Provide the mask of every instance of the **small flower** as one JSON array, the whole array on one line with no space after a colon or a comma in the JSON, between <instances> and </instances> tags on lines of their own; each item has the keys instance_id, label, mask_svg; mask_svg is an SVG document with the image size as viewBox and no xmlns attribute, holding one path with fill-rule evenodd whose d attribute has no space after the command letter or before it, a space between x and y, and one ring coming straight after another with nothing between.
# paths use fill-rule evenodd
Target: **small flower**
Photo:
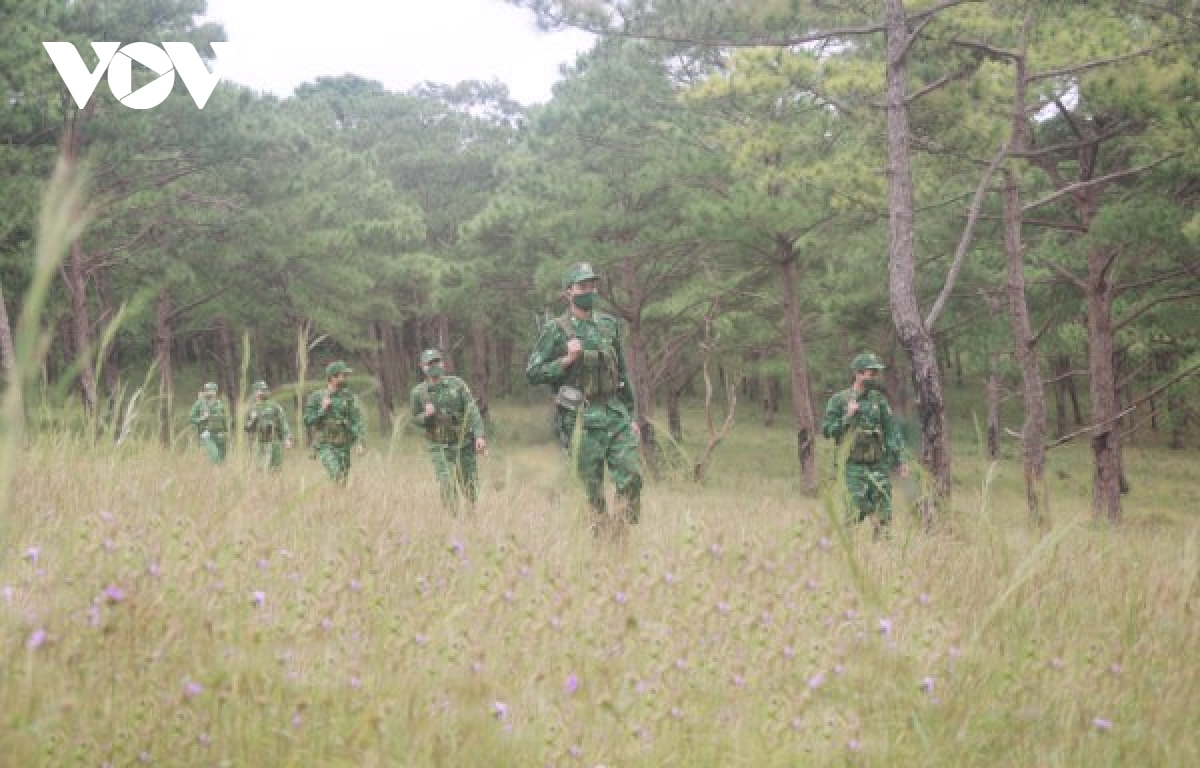
<instances>
[{"instance_id":1,"label":"small flower","mask_svg":"<svg viewBox=\"0 0 1200 768\"><path fill-rule=\"evenodd\" d=\"M583 752L582 747L578 745L572 745L568 750L569 755L574 758L578 758L582 756Z\"/></svg>"},{"instance_id":2,"label":"small flower","mask_svg":"<svg viewBox=\"0 0 1200 768\"><path fill-rule=\"evenodd\" d=\"M352 591L356 592L361 591L362 587L362 583L357 579L351 579L349 583L349 587Z\"/></svg>"},{"instance_id":3,"label":"small flower","mask_svg":"<svg viewBox=\"0 0 1200 768\"><path fill-rule=\"evenodd\" d=\"M716 606L717 610L721 613L726 614L730 612L731 608L729 603L722 600L717 603Z\"/></svg>"},{"instance_id":4,"label":"small flower","mask_svg":"<svg viewBox=\"0 0 1200 768\"><path fill-rule=\"evenodd\" d=\"M825 675L821 672L817 672L810 677L807 684L810 690L815 690L820 688L825 682Z\"/></svg>"},{"instance_id":5,"label":"small flower","mask_svg":"<svg viewBox=\"0 0 1200 768\"><path fill-rule=\"evenodd\" d=\"M669 585L675 584L677 580L676 575L671 571L667 571L664 575L664 582Z\"/></svg>"},{"instance_id":6,"label":"small flower","mask_svg":"<svg viewBox=\"0 0 1200 768\"><path fill-rule=\"evenodd\" d=\"M351 676L348 682L349 686L353 689L357 689L361 688L362 684L361 679L356 676Z\"/></svg>"},{"instance_id":7,"label":"small flower","mask_svg":"<svg viewBox=\"0 0 1200 768\"><path fill-rule=\"evenodd\" d=\"M927 676L922 679L920 687L922 691L929 695L933 694L935 687L935 679L931 676Z\"/></svg>"},{"instance_id":8,"label":"small flower","mask_svg":"<svg viewBox=\"0 0 1200 768\"><path fill-rule=\"evenodd\" d=\"M731 681L735 687L743 687L745 684L745 679L743 675L739 674L734 674Z\"/></svg>"},{"instance_id":9,"label":"small flower","mask_svg":"<svg viewBox=\"0 0 1200 768\"><path fill-rule=\"evenodd\" d=\"M512 602L515 598L515 593L510 588L504 592L503 597L505 601Z\"/></svg>"},{"instance_id":10,"label":"small flower","mask_svg":"<svg viewBox=\"0 0 1200 768\"><path fill-rule=\"evenodd\" d=\"M265 592L261 590L254 590L251 595L251 602L257 607L261 607L265 604L266 596Z\"/></svg>"},{"instance_id":11,"label":"small flower","mask_svg":"<svg viewBox=\"0 0 1200 768\"><path fill-rule=\"evenodd\" d=\"M1064 667L1065 663L1062 658L1058 657L1054 657L1050 662L1050 666L1056 669L1060 669Z\"/></svg>"},{"instance_id":12,"label":"small flower","mask_svg":"<svg viewBox=\"0 0 1200 768\"><path fill-rule=\"evenodd\" d=\"M614 599L617 604L625 604L628 600L628 596L625 592L621 591L617 591L614 596Z\"/></svg>"},{"instance_id":13,"label":"small flower","mask_svg":"<svg viewBox=\"0 0 1200 768\"><path fill-rule=\"evenodd\" d=\"M161 567L159 563L155 561L148 564L146 571L149 576L157 578L161 575Z\"/></svg>"},{"instance_id":14,"label":"small flower","mask_svg":"<svg viewBox=\"0 0 1200 768\"><path fill-rule=\"evenodd\" d=\"M1095 729L1102 732L1107 732L1113 728L1113 724L1110 720L1098 717L1093 719L1092 724Z\"/></svg>"},{"instance_id":15,"label":"small flower","mask_svg":"<svg viewBox=\"0 0 1200 768\"><path fill-rule=\"evenodd\" d=\"M1121 664L1117 663L1113 663L1110 667L1110 671L1112 675L1117 675L1121 674L1122 670Z\"/></svg>"},{"instance_id":16,"label":"small flower","mask_svg":"<svg viewBox=\"0 0 1200 768\"><path fill-rule=\"evenodd\" d=\"M257 565L260 570L265 570L269 568L270 564L269 560L266 558L261 558L257 561Z\"/></svg>"},{"instance_id":17,"label":"small flower","mask_svg":"<svg viewBox=\"0 0 1200 768\"><path fill-rule=\"evenodd\" d=\"M847 749L851 751L859 751L862 749L862 745L860 741L856 739L850 739L847 743Z\"/></svg>"},{"instance_id":18,"label":"small flower","mask_svg":"<svg viewBox=\"0 0 1200 768\"><path fill-rule=\"evenodd\" d=\"M333 627L333 621L328 617L324 617L320 620L319 625L323 631L330 631Z\"/></svg>"},{"instance_id":19,"label":"small flower","mask_svg":"<svg viewBox=\"0 0 1200 768\"><path fill-rule=\"evenodd\" d=\"M921 593L918 597L918 602L922 605L929 605L931 601L930 596L926 593Z\"/></svg>"},{"instance_id":20,"label":"small flower","mask_svg":"<svg viewBox=\"0 0 1200 768\"><path fill-rule=\"evenodd\" d=\"M40 548L36 546L29 546L24 553L24 559L28 560L35 565L40 561Z\"/></svg>"},{"instance_id":21,"label":"small flower","mask_svg":"<svg viewBox=\"0 0 1200 768\"><path fill-rule=\"evenodd\" d=\"M709 550L710 554L715 557L718 557L722 554L723 550L722 546L718 543L714 542L714 543L710 545Z\"/></svg>"},{"instance_id":22,"label":"small flower","mask_svg":"<svg viewBox=\"0 0 1200 768\"><path fill-rule=\"evenodd\" d=\"M37 628L32 632L27 641L26 647L31 650L35 650L41 647L45 642L47 638L47 634L45 630L41 628Z\"/></svg>"},{"instance_id":23,"label":"small flower","mask_svg":"<svg viewBox=\"0 0 1200 768\"><path fill-rule=\"evenodd\" d=\"M482 673L484 666L482 661L477 660L472 662L471 667L473 673L478 674Z\"/></svg>"},{"instance_id":24,"label":"small flower","mask_svg":"<svg viewBox=\"0 0 1200 768\"><path fill-rule=\"evenodd\" d=\"M450 544L450 551L457 555L461 556L465 552L465 547L462 542L457 540L453 540Z\"/></svg>"},{"instance_id":25,"label":"small flower","mask_svg":"<svg viewBox=\"0 0 1200 768\"><path fill-rule=\"evenodd\" d=\"M492 709L493 715L498 719L504 719L508 717L509 713L509 707L505 702L497 700L493 702Z\"/></svg>"},{"instance_id":26,"label":"small flower","mask_svg":"<svg viewBox=\"0 0 1200 768\"><path fill-rule=\"evenodd\" d=\"M291 719L291 724L293 728L300 728L303 724L304 720L302 714L299 712L295 712Z\"/></svg>"},{"instance_id":27,"label":"small flower","mask_svg":"<svg viewBox=\"0 0 1200 768\"><path fill-rule=\"evenodd\" d=\"M185 698L191 698L197 696L203 692L203 688L202 685L194 681L189 680L185 682L183 694Z\"/></svg>"},{"instance_id":28,"label":"small flower","mask_svg":"<svg viewBox=\"0 0 1200 768\"><path fill-rule=\"evenodd\" d=\"M116 543L111 539L106 538L102 544L103 549L107 551L112 551L116 549Z\"/></svg>"},{"instance_id":29,"label":"small flower","mask_svg":"<svg viewBox=\"0 0 1200 768\"><path fill-rule=\"evenodd\" d=\"M3 596L6 601L11 603L14 599L15 595L15 590L13 586L9 585L5 585L0 592Z\"/></svg>"},{"instance_id":30,"label":"small flower","mask_svg":"<svg viewBox=\"0 0 1200 768\"><path fill-rule=\"evenodd\" d=\"M828 537L822 536L819 540L818 544L821 549L826 550L830 549L832 545L831 541Z\"/></svg>"},{"instance_id":31,"label":"small flower","mask_svg":"<svg viewBox=\"0 0 1200 768\"><path fill-rule=\"evenodd\" d=\"M206 732L201 732L197 737L197 742L202 746L206 747L210 745L212 741L211 736Z\"/></svg>"},{"instance_id":32,"label":"small flower","mask_svg":"<svg viewBox=\"0 0 1200 768\"><path fill-rule=\"evenodd\" d=\"M670 711L670 716L674 719L681 719L684 715L683 710L677 706L673 706Z\"/></svg>"},{"instance_id":33,"label":"small flower","mask_svg":"<svg viewBox=\"0 0 1200 768\"><path fill-rule=\"evenodd\" d=\"M785 658L791 659L795 657L795 649L790 645L788 645L783 648L782 652Z\"/></svg>"},{"instance_id":34,"label":"small flower","mask_svg":"<svg viewBox=\"0 0 1200 768\"><path fill-rule=\"evenodd\" d=\"M885 636L889 636L892 632L893 626L891 619L885 617L881 617L878 622L878 628L880 633Z\"/></svg>"},{"instance_id":35,"label":"small flower","mask_svg":"<svg viewBox=\"0 0 1200 768\"><path fill-rule=\"evenodd\" d=\"M564 684L564 689L567 694L573 694L578 690L579 684L579 678L575 673L571 673L567 677Z\"/></svg>"},{"instance_id":36,"label":"small flower","mask_svg":"<svg viewBox=\"0 0 1200 768\"><path fill-rule=\"evenodd\" d=\"M688 665L686 660L681 657L676 659L674 665L676 669L682 671L686 669Z\"/></svg>"},{"instance_id":37,"label":"small flower","mask_svg":"<svg viewBox=\"0 0 1200 768\"><path fill-rule=\"evenodd\" d=\"M840 663L836 663L832 669L833 673L837 675L843 674L845 670L844 664Z\"/></svg>"},{"instance_id":38,"label":"small flower","mask_svg":"<svg viewBox=\"0 0 1200 768\"><path fill-rule=\"evenodd\" d=\"M820 584L817 580L809 578L806 583L806 588L810 591L814 591L819 590Z\"/></svg>"},{"instance_id":39,"label":"small flower","mask_svg":"<svg viewBox=\"0 0 1200 768\"><path fill-rule=\"evenodd\" d=\"M427 644L428 640L427 636L421 633L417 633L414 637L414 642L419 646L423 646Z\"/></svg>"},{"instance_id":40,"label":"small flower","mask_svg":"<svg viewBox=\"0 0 1200 768\"><path fill-rule=\"evenodd\" d=\"M550 625L555 629L562 629L565 624L564 620L558 616L553 616L550 621Z\"/></svg>"},{"instance_id":41,"label":"small flower","mask_svg":"<svg viewBox=\"0 0 1200 768\"><path fill-rule=\"evenodd\" d=\"M103 595L106 601L113 604L121 602L125 599L125 592L119 587L115 585L110 585L104 589Z\"/></svg>"}]
</instances>

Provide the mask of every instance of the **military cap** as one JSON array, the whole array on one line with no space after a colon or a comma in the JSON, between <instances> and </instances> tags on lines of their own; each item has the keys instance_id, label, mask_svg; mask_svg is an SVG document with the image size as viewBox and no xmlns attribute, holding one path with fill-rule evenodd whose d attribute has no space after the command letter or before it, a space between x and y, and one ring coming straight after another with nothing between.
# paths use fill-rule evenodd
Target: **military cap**
<instances>
[{"instance_id":1,"label":"military cap","mask_svg":"<svg viewBox=\"0 0 1200 768\"><path fill-rule=\"evenodd\" d=\"M420 363L423 365L433 361L442 360L442 355L438 349L434 348L423 350L420 357Z\"/></svg>"},{"instance_id":2,"label":"military cap","mask_svg":"<svg viewBox=\"0 0 1200 768\"><path fill-rule=\"evenodd\" d=\"M256 392L269 391L269 388L267 384L264 380L260 380L255 382L252 389Z\"/></svg>"},{"instance_id":3,"label":"military cap","mask_svg":"<svg viewBox=\"0 0 1200 768\"><path fill-rule=\"evenodd\" d=\"M326 379L343 373L353 373L352 369L348 367L344 361L335 361L328 364L325 369Z\"/></svg>"},{"instance_id":4,"label":"military cap","mask_svg":"<svg viewBox=\"0 0 1200 768\"><path fill-rule=\"evenodd\" d=\"M590 264L586 262L582 262L574 264L567 269L563 276L562 285L564 290L577 283L585 281L599 279L597 275Z\"/></svg>"},{"instance_id":5,"label":"military cap","mask_svg":"<svg viewBox=\"0 0 1200 768\"><path fill-rule=\"evenodd\" d=\"M208 382L204 384L203 389L204 392L212 392L214 393L218 391L218 385L214 382Z\"/></svg>"},{"instance_id":6,"label":"military cap","mask_svg":"<svg viewBox=\"0 0 1200 768\"><path fill-rule=\"evenodd\" d=\"M880 370L884 370L886 367L874 353L866 352L856 356L852 362L852 370L856 372L869 369Z\"/></svg>"}]
</instances>

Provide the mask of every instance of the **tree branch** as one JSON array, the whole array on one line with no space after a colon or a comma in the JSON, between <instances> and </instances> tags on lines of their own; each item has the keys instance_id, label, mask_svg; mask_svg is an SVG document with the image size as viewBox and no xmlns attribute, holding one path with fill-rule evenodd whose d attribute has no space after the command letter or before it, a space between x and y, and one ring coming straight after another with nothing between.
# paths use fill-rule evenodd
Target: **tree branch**
<instances>
[{"instance_id":1,"label":"tree branch","mask_svg":"<svg viewBox=\"0 0 1200 768\"><path fill-rule=\"evenodd\" d=\"M1130 311L1126 316L1115 322L1113 327L1114 331L1119 331L1147 312L1160 304L1200 297L1200 289L1154 297Z\"/></svg>"},{"instance_id":2,"label":"tree branch","mask_svg":"<svg viewBox=\"0 0 1200 768\"><path fill-rule=\"evenodd\" d=\"M1075 74L1152 54L1172 44L1170 43L1162 43L1160 44L1129 53L1107 58L1093 60L1075 65L1029 74L1026 81L1031 83L1039 80L1050 79Z\"/></svg>"},{"instance_id":3,"label":"tree branch","mask_svg":"<svg viewBox=\"0 0 1200 768\"><path fill-rule=\"evenodd\" d=\"M1002 145L991 162L986 168L974 193L968 212L967 220L942 289L925 319L925 328L932 330L940 316L952 291L974 238L975 228L987 194L992 176L1007 154L1007 145Z\"/></svg>"},{"instance_id":4,"label":"tree branch","mask_svg":"<svg viewBox=\"0 0 1200 768\"><path fill-rule=\"evenodd\" d=\"M1163 163L1180 155L1180 152L1175 152L1143 165L1133 168L1119 171L1085 181L1081 181L1070 184L1051 193L1038 200L1025 204L1022 208L1022 213L1041 207L1055 201L1064 196L1072 194L1095 186L1104 184L1140 173Z\"/></svg>"},{"instance_id":5,"label":"tree branch","mask_svg":"<svg viewBox=\"0 0 1200 768\"><path fill-rule=\"evenodd\" d=\"M956 72L943 75L927 85L914 92L905 99L905 104L910 105L927 94L938 89L947 84L953 81L965 79L972 73L968 70L961 70Z\"/></svg>"},{"instance_id":6,"label":"tree branch","mask_svg":"<svg viewBox=\"0 0 1200 768\"><path fill-rule=\"evenodd\" d=\"M1054 272L1081 291L1086 293L1087 287L1086 283L1083 278L1079 277L1056 262L1044 260L1037 260L1036 264L1047 268Z\"/></svg>"}]
</instances>

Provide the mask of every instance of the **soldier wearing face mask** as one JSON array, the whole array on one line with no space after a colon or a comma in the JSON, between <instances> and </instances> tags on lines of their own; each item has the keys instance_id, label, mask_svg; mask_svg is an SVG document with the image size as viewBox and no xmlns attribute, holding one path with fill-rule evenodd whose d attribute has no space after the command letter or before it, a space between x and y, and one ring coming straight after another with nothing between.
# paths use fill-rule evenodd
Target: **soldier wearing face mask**
<instances>
[{"instance_id":1,"label":"soldier wearing face mask","mask_svg":"<svg viewBox=\"0 0 1200 768\"><path fill-rule=\"evenodd\" d=\"M857 523L871 517L877 533L891 523L891 471L898 468L902 477L907 477L906 450L900 430L882 388L881 374L885 367L874 353L863 353L854 358L852 365L854 380L852 386L833 395L826 406L822 427L823 436L834 440L839 447L849 440L845 464L845 479L850 508L847 512L847 523Z\"/></svg>"},{"instance_id":2,"label":"soldier wearing face mask","mask_svg":"<svg viewBox=\"0 0 1200 768\"><path fill-rule=\"evenodd\" d=\"M562 285L568 311L543 327L536 342L525 372L532 385L546 384L557 390L555 427L563 444L573 458L593 516L592 529L598 535L623 536L627 525L639 522L642 475L639 448L640 434L632 389L629 381L618 319L595 309L599 277L588 263L572 265L563 276ZM618 509L608 510L603 482L606 467L614 483Z\"/></svg>"},{"instance_id":3,"label":"soldier wearing face mask","mask_svg":"<svg viewBox=\"0 0 1200 768\"><path fill-rule=\"evenodd\" d=\"M427 349L420 355L420 366L425 379L413 388L410 398L413 422L425 431L429 451L444 505L452 512L462 497L471 507L476 503L479 493L477 454L486 454L487 446L481 414L466 382L445 372L443 354L437 349Z\"/></svg>"}]
</instances>

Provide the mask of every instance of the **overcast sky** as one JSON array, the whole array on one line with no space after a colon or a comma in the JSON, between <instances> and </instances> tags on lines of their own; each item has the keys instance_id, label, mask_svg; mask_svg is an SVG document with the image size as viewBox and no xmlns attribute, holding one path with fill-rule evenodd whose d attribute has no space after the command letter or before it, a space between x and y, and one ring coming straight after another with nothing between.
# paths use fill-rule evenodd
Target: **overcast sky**
<instances>
[{"instance_id":1,"label":"overcast sky","mask_svg":"<svg viewBox=\"0 0 1200 768\"><path fill-rule=\"evenodd\" d=\"M465 80L502 81L515 99L526 104L548 101L561 64L574 62L577 53L591 47L591 37L575 30L550 34L537 31L532 14L497 0L208 0L208 18L222 23L235 56L223 65L222 78L286 97L296 85L323 75L355 74L382 82L390 90L404 90L424 81L452 84Z\"/></svg>"}]
</instances>

